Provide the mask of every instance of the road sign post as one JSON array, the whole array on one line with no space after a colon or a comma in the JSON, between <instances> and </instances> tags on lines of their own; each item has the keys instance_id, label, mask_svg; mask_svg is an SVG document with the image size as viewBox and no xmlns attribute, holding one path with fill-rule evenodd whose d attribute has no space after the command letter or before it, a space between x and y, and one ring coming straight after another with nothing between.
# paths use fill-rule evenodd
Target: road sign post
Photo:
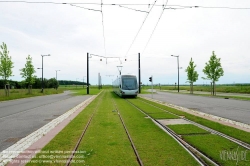
<instances>
[{"instance_id":1,"label":"road sign post","mask_svg":"<svg viewBox=\"0 0 250 166\"><path fill-rule=\"evenodd\" d=\"M153 100L153 76L152 76L150 77L149 78L150 83L151 81L151 97Z\"/></svg>"}]
</instances>

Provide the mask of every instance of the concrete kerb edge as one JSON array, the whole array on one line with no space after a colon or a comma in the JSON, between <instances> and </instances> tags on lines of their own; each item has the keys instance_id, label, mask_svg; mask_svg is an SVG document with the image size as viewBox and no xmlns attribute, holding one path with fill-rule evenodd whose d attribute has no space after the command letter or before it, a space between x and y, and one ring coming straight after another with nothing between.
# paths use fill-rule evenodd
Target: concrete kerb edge
<instances>
[{"instance_id":1,"label":"concrete kerb edge","mask_svg":"<svg viewBox=\"0 0 250 166\"><path fill-rule=\"evenodd\" d=\"M91 96L91 97L79 104L60 116L50 122L39 129L37 130L25 137L20 140L13 145L6 149L1 152L0 153L0 166L4 166L5 165L13 159L23 152L42 137L48 133L48 132L54 128L63 121L67 118L77 110L82 107L84 107L84 108L94 100L101 92L96 95Z\"/></svg>"},{"instance_id":2,"label":"concrete kerb edge","mask_svg":"<svg viewBox=\"0 0 250 166\"><path fill-rule=\"evenodd\" d=\"M201 112L186 108L172 104L171 104L157 100L146 97L140 96L140 97L145 99L151 101L164 105L165 105L172 108L182 111L187 112L192 112L192 113L207 117L220 121L231 124L232 125L247 129L250 129L250 125L248 124L243 123L235 121L228 119L213 115Z\"/></svg>"}]
</instances>

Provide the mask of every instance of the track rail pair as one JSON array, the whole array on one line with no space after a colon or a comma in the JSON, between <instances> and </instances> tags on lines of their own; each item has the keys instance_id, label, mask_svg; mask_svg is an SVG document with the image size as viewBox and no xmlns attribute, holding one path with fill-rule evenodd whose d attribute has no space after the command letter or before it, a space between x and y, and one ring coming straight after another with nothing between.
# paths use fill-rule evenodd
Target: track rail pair
<instances>
[{"instance_id":1,"label":"track rail pair","mask_svg":"<svg viewBox=\"0 0 250 166\"><path fill-rule=\"evenodd\" d=\"M208 127L195 122L185 118L186 117L183 117L173 113L161 108L149 103L144 102L146 101L140 100L141 101L156 108L160 109L166 112L179 117L182 119L187 121L194 125L203 129L214 134L218 135L231 141L249 150L250 150L250 144L246 143L242 141L232 137L220 132L215 130Z\"/></svg>"},{"instance_id":2,"label":"track rail pair","mask_svg":"<svg viewBox=\"0 0 250 166\"><path fill-rule=\"evenodd\" d=\"M100 99L94 111L89 119L87 124L84 129L79 139L76 144L76 145L73 150L71 155L68 159L65 165L65 166L69 166L70 165L73 158L82 140L82 139L84 136L93 118L93 117L97 110L100 104ZM119 116L119 118L124 128L124 130L125 130L132 147L136 157L137 161L140 166L143 166L143 164L137 151L135 146L129 133L126 126L118 109L116 103L115 104L113 97L112 100L114 107L117 112L117 113Z\"/></svg>"}]
</instances>

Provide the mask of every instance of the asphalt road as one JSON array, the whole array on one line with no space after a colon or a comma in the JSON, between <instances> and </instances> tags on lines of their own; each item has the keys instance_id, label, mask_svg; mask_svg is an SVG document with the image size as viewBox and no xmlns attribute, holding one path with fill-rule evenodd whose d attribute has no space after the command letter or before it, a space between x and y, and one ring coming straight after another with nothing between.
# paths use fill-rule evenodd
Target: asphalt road
<instances>
[{"instance_id":1,"label":"asphalt road","mask_svg":"<svg viewBox=\"0 0 250 166\"><path fill-rule=\"evenodd\" d=\"M0 152L4 150L22 138L30 134L64 113L82 102L91 96L73 96L68 92L64 92L66 93L60 94L36 97L16 100L4 102L0 102Z\"/></svg>"},{"instance_id":2,"label":"asphalt road","mask_svg":"<svg viewBox=\"0 0 250 166\"><path fill-rule=\"evenodd\" d=\"M152 98L172 104L187 108L206 113L210 114L229 119L247 124L250 124L250 101L244 101L240 100L228 99L209 97L201 96L197 96L186 94L179 94L164 92L158 92L152 96L154 97ZM143 94L142 96L148 97L151 98L151 94Z\"/></svg>"}]
</instances>

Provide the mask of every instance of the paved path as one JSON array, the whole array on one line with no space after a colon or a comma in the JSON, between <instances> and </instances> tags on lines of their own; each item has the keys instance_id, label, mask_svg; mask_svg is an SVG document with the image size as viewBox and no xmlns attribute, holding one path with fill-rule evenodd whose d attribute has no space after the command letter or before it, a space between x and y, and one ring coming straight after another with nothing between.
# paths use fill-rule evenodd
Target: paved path
<instances>
[{"instance_id":1,"label":"paved path","mask_svg":"<svg viewBox=\"0 0 250 166\"><path fill-rule=\"evenodd\" d=\"M0 151L5 149L12 145L20 139L26 136L40 128L52 120L61 115L90 97L91 96L73 96L68 92L61 94L44 96L29 98L10 101L4 102L0 102Z\"/></svg>"},{"instance_id":2,"label":"paved path","mask_svg":"<svg viewBox=\"0 0 250 166\"><path fill-rule=\"evenodd\" d=\"M250 101L244 101L231 99L227 99L210 97L191 95L162 92L158 92L152 96L154 97L152 98L172 104L195 110L198 111L210 114L229 119L247 124L250 124ZM145 94L141 95L143 96L151 98L151 94Z\"/></svg>"}]
</instances>

